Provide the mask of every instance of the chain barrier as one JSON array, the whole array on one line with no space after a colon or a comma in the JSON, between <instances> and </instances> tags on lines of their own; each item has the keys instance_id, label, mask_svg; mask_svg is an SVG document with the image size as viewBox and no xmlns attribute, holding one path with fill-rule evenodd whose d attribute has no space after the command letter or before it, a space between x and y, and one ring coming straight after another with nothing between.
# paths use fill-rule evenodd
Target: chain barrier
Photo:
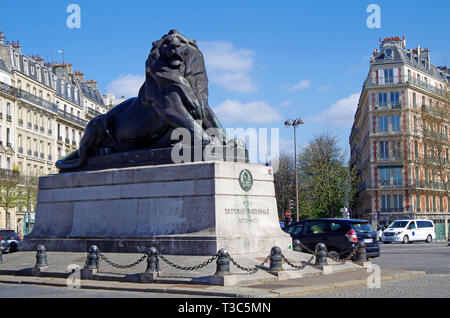
<instances>
[{"instance_id":1,"label":"chain barrier","mask_svg":"<svg viewBox=\"0 0 450 318\"><path fill-rule=\"evenodd\" d=\"M303 264L302 265L298 265L291 263L282 253L282 257L285 262L291 267L298 270L302 270L307 267L306 266L310 265L314 265L310 262L317 256L318 251L318 247L317 245L314 252L310 251L312 252L312 256L311 257L308 261L304 262L302 261Z\"/></svg>"},{"instance_id":2,"label":"chain barrier","mask_svg":"<svg viewBox=\"0 0 450 318\"><path fill-rule=\"evenodd\" d=\"M156 255L170 266L177 269L187 271L194 271L202 268L210 264L219 257L219 252L202 263L195 266L181 266L172 262L160 253ZM282 259L291 267L297 270L302 270L309 265L313 265L312 260L318 255L318 245L313 252L306 246L300 243L301 248L312 254L311 258L306 261L301 261L301 265L295 264L288 260L285 255L281 254ZM270 253L260 264L253 267L246 267L241 265L229 255L228 256L231 263L236 266L240 270L252 274L256 273L258 270L263 269L263 266L272 258ZM98 251L98 256L107 263L113 267L121 269L125 269L135 267L143 261L149 256L148 253L145 254L135 262L127 265L121 265L113 262L102 253ZM354 257L356 255L358 248L358 244L355 247L339 254L344 255L350 252L347 257L343 259L334 256L327 251L327 257L338 263L342 264ZM89 254L88 254L83 268L87 267L89 260Z\"/></svg>"},{"instance_id":3,"label":"chain barrier","mask_svg":"<svg viewBox=\"0 0 450 318\"><path fill-rule=\"evenodd\" d=\"M253 268L249 267L245 267L241 265L230 256L228 256L230 260L230 262L234 264L237 268L250 274L254 274L255 273L260 269L261 269L264 264L270 259L271 255L268 255L261 264L257 265L256 264Z\"/></svg>"},{"instance_id":4,"label":"chain barrier","mask_svg":"<svg viewBox=\"0 0 450 318\"><path fill-rule=\"evenodd\" d=\"M339 254L340 255L344 255L351 251L348 255L348 256L343 259L335 257L328 252L328 249L327 252L327 257L331 258L334 261L338 263L343 264L354 257L356 254L359 247L357 244L354 248L350 249Z\"/></svg>"},{"instance_id":5,"label":"chain barrier","mask_svg":"<svg viewBox=\"0 0 450 318\"><path fill-rule=\"evenodd\" d=\"M202 268L208 265L218 258L219 254L217 254L213 256L204 262L196 266L186 267L178 265L172 262L167 259L161 254L159 252L158 257L160 258L166 263L170 266L180 270L191 271L197 270Z\"/></svg>"},{"instance_id":6,"label":"chain barrier","mask_svg":"<svg viewBox=\"0 0 450 318\"><path fill-rule=\"evenodd\" d=\"M342 264L353 258L356 254L357 253L358 245L356 245L356 246L346 251L339 253L340 256L349 253L348 256L343 259L339 258L341 257L336 257L329 253L328 249L327 252L327 257L338 263ZM311 250L306 246L300 242L300 245L302 249L307 251L308 253L315 254L317 253L317 246L316 249L314 252Z\"/></svg>"},{"instance_id":7,"label":"chain barrier","mask_svg":"<svg viewBox=\"0 0 450 318\"><path fill-rule=\"evenodd\" d=\"M148 254L143 255L142 257L133 263L131 264L125 265L121 265L113 262L106 257L103 253L100 252L98 253L101 258L102 259L107 263L113 267L121 269L125 269L130 268L136 266L146 259L148 256Z\"/></svg>"}]
</instances>

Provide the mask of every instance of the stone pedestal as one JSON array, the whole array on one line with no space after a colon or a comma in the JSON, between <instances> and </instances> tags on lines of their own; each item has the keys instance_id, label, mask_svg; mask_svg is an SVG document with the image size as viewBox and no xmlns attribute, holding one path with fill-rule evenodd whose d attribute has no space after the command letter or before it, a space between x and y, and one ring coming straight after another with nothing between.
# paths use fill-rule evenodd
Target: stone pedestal
<instances>
[{"instance_id":1,"label":"stone pedestal","mask_svg":"<svg viewBox=\"0 0 450 318\"><path fill-rule=\"evenodd\" d=\"M228 162L196 162L196 163L135 167L86 172L75 172L41 177L39 181L38 201L36 211L36 221L32 233L24 239L23 246L24 250L35 250L38 244L44 244L49 251L87 252L90 245L98 245L101 252L117 252L146 253L152 245L165 255L215 255L220 248L225 248L231 255L235 254L261 252L267 255L273 246L278 246L285 250L291 245L291 237L280 229L271 168L263 165Z\"/></svg>"}]
</instances>

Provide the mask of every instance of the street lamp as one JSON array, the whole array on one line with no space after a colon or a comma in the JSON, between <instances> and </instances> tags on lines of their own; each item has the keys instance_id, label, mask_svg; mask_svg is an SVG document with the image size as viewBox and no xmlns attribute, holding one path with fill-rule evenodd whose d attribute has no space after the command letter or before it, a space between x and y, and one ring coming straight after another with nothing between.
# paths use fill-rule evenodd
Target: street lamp
<instances>
[{"instance_id":1,"label":"street lamp","mask_svg":"<svg viewBox=\"0 0 450 318\"><path fill-rule=\"evenodd\" d=\"M299 219L299 208L298 187L298 180L297 159L297 153L296 148L297 150L296 135L296 127L305 123L299 118L298 118L294 120L287 119L284 124L287 127L293 127L294 129L294 160L295 174L296 194L296 220L298 223Z\"/></svg>"}]
</instances>

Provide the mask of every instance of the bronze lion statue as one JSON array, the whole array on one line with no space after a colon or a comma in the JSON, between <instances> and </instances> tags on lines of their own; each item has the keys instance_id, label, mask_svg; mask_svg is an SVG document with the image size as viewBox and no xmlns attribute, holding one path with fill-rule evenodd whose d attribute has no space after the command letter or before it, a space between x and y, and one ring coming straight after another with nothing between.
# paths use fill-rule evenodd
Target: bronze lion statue
<instances>
[{"instance_id":1,"label":"bronze lion statue","mask_svg":"<svg viewBox=\"0 0 450 318\"><path fill-rule=\"evenodd\" d=\"M188 39L175 30L172 30L158 41L153 42L153 46L146 63L146 79L139 92L138 97L129 99L113 108L108 113L96 117L89 122L80 143L79 149L55 163L59 169L68 170L81 167L89 156L99 156L139 149L169 147L173 145L171 135L174 129L182 127L188 129L191 134L192 138L204 145L212 142L225 145L231 142L235 143L238 141L228 139L224 130L208 104L208 82L203 55L198 48L195 40ZM212 137L205 132L208 128L213 128L220 133Z\"/></svg>"}]
</instances>

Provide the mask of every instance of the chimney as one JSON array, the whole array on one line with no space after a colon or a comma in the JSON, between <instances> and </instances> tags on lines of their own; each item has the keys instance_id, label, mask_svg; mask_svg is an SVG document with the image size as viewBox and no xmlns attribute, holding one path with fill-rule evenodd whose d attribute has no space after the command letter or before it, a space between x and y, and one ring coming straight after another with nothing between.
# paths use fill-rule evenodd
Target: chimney
<instances>
[{"instance_id":1,"label":"chimney","mask_svg":"<svg viewBox=\"0 0 450 318\"><path fill-rule=\"evenodd\" d=\"M82 82L86 82L85 81L83 72L79 71L75 71L74 74L75 79L76 79Z\"/></svg>"},{"instance_id":2,"label":"chimney","mask_svg":"<svg viewBox=\"0 0 450 318\"><path fill-rule=\"evenodd\" d=\"M87 80L86 83L88 86L95 90L98 90L98 82L94 80Z\"/></svg>"},{"instance_id":3,"label":"chimney","mask_svg":"<svg viewBox=\"0 0 450 318\"><path fill-rule=\"evenodd\" d=\"M61 77L68 81L69 79L69 75L72 74L72 64L68 63L64 63L60 64L59 63L56 63L52 64L52 71L59 77Z\"/></svg>"},{"instance_id":4,"label":"chimney","mask_svg":"<svg viewBox=\"0 0 450 318\"><path fill-rule=\"evenodd\" d=\"M406 36L403 36L403 48L406 49Z\"/></svg>"},{"instance_id":5,"label":"chimney","mask_svg":"<svg viewBox=\"0 0 450 318\"><path fill-rule=\"evenodd\" d=\"M0 32L0 45L4 45L4 33L2 32Z\"/></svg>"}]
</instances>

